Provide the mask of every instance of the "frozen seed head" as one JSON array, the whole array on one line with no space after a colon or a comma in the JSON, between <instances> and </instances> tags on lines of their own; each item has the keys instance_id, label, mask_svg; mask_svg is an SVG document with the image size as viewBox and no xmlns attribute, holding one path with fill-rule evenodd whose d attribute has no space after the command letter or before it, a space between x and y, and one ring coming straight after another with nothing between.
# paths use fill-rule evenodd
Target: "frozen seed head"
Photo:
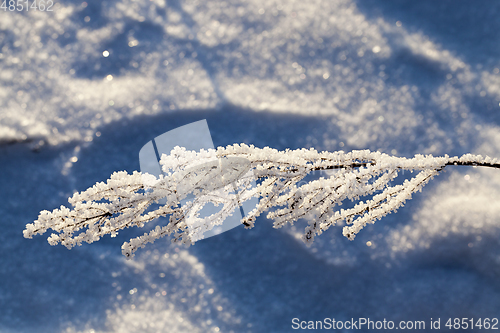
<instances>
[{"instance_id":1,"label":"frozen seed head","mask_svg":"<svg viewBox=\"0 0 500 333\"><path fill-rule=\"evenodd\" d=\"M319 152L314 149L303 149L279 151L270 147L260 148L243 144L235 144L230 146L196 152L177 146L167 155L163 155L160 162L165 175L159 178L138 172L114 172L106 182L100 182L68 199L72 209L63 206L50 212L42 211L34 223L26 225L23 235L27 238L53 230L48 240L51 245L61 244L69 248L84 242L91 243L108 234L114 236L122 229L134 226L142 227L148 222L163 216L169 216L166 225L159 225L150 231L123 244L122 253L130 259L137 250L158 239L169 235L173 235L173 241L189 245L202 238L203 233L219 225L245 202L253 198L260 199L241 221L245 228L252 228L258 216L272 208L267 214L277 228L304 218L310 221L304 232L303 241L310 245L318 235L339 222L344 221L343 235L351 240L366 226L397 210L447 165L486 166L500 168L499 160L468 154L459 157L438 157L418 155L412 158L395 157L383 153L366 150L346 152ZM415 175L398 185L392 183L401 171L414 171ZM201 218L199 213L208 203L220 209L211 215ZM312 172L334 170L315 180L305 181L305 177ZM355 201L354 207L347 209L336 209L346 200ZM152 203L163 203L154 209L148 209ZM257 184L251 182L256 178L261 179ZM75 156L70 162L78 162ZM470 181L467 174L463 179ZM221 172L223 177L216 179Z\"/></svg>"}]
</instances>

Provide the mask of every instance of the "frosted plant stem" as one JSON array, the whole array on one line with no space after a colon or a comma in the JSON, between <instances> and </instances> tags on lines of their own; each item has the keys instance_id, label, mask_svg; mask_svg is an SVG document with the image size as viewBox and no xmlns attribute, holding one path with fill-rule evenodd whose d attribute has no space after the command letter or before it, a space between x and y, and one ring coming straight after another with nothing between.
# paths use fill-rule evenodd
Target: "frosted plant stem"
<instances>
[{"instance_id":1,"label":"frosted plant stem","mask_svg":"<svg viewBox=\"0 0 500 333\"><path fill-rule=\"evenodd\" d=\"M127 257L132 257L137 249L168 235L174 235L172 241L190 244L202 237L203 233L220 224L245 202L253 198L261 199L258 203L241 221L245 228L252 228L257 217L267 211L267 218L274 220L274 227L278 228L302 218L309 220L302 239L307 243L312 243L315 237L339 222L344 221L343 235L352 240L366 226L397 210L446 166L475 166L500 168L498 159L468 154L458 157L438 157L418 155L412 158L396 157L368 150L347 152L319 152L313 149L304 149L279 151L268 147L260 148L243 144L236 144L214 150L188 151L184 148L175 147L169 155L163 155L160 162L164 173L158 179L149 174L119 172L113 173L106 183L101 182L82 192L76 193L68 200L73 208L61 207L52 211L42 211L35 222L27 225L23 233L26 238L45 233L49 228L54 231L48 239L50 245L61 244L70 248L83 242L92 243L108 233L113 237L122 229L134 226L140 227L162 216L169 216L168 223L122 244L122 253ZM336 170L331 175L306 182L302 180L312 171ZM198 214L208 202L220 208L218 212L200 219ZM391 183L404 170L417 173L398 186ZM351 209L335 209L347 199L356 203ZM151 205L160 202L159 207L146 212ZM257 185L251 186L253 179L259 180ZM188 196L193 199L180 205Z\"/></svg>"}]
</instances>

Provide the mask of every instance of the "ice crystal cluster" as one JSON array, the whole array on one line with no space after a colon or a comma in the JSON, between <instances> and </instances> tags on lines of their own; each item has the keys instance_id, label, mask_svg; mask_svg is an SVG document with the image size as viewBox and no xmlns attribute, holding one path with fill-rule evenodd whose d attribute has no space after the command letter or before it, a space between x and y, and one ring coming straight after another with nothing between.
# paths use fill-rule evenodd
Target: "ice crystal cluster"
<instances>
[{"instance_id":1,"label":"ice crystal cluster","mask_svg":"<svg viewBox=\"0 0 500 333\"><path fill-rule=\"evenodd\" d=\"M312 243L315 237L340 221L344 221L343 235L352 240L363 227L398 209L447 165L472 165L500 167L496 159L468 154L461 157L438 157L418 155L412 158L394 157L383 153L366 150L347 152L319 152L313 149L304 149L279 151L268 147L260 148L243 144L236 144L214 150L188 151L180 147L174 148L169 155L163 155L160 162L164 173L158 178L148 174L119 172L113 173L106 183L100 182L80 193L75 193L68 201L74 208L61 207L52 211L42 211L35 222L27 225L23 235L28 238L46 232L49 228L56 232L47 239L51 245L60 244L70 248L83 242L93 243L108 233L113 237L122 229L133 226L143 227L147 223L161 216L169 216L169 222L123 244L121 253L130 258L137 249L166 235L174 235L173 240L189 244L203 237L203 233L220 224L243 203L253 198L259 198L258 204L241 219L246 228L252 228L257 217L268 210L267 218L274 220L274 227L278 228L305 217L309 222L302 239L307 243ZM309 173L320 170L336 170L323 177L298 185ZM200 212L208 202L220 207L217 212L201 219ZM390 183L404 170L416 173L401 184ZM351 209L338 209L338 205L348 199L355 202Z\"/></svg>"}]
</instances>

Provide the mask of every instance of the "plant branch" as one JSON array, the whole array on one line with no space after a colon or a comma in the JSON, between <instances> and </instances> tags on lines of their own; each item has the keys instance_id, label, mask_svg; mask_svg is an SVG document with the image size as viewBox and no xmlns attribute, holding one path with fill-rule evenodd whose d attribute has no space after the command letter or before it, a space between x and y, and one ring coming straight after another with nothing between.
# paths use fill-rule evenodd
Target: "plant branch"
<instances>
[{"instance_id":1,"label":"plant branch","mask_svg":"<svg viewBox=\"0 0 500 333\"><path fill-rule=\"evenodd\" d=\"M222 223L229 216L245 201L255 198L260 200L252 210L246 212L241 222L247 228L253 227L256 219L261 213L268 211L267 218L274 220L274 227L278 228L302 218L310 220L302 239L307 243L312 243L315 237L337 223L345 220L343 235L352 240L363 227L398 209L446 166L480 166L500 169L500 160L469 154L458 157L438 157L418 155L412 158L396 157L382 153L365 150L348 152L319 152L313 149L279 151L274 149L235 144L215 150L189 151L179 147L174 148L169 155L163 155L160 162L164 174L158 178L138 172L131 174L120 172L114 173L106 183L100 183L68 199L73 208L62 207L51 211L42 211L35 223L26 225L24 235L27 239L51 229L55 232L48 238L50 245L61 244L70 248L83 242L93 243L106 234L114 236L122 229L134 226L143 227L145 223L170 214L169 223L122 244L122 254L131 258L136 250L161 237L174 234L173 240L189 244L203 237L203 233ZM392 181L404 170L417 171L416 175L395 186ZM324 177L308 181L303 180L309 173L324 170L339 170ZM200 212L208 203L223 207L211 215L200 218ZM348 199L356 203L351 209L334 209ZM150 205L161 202L160 207L146 212Z\"/></svg>"}]
</instances>

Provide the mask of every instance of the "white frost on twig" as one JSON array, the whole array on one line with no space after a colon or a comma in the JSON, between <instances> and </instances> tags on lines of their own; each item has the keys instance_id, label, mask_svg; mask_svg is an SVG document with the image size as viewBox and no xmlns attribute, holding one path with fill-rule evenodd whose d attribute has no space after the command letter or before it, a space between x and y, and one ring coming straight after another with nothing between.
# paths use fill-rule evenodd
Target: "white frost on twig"
<instances>
[{"instance_id":1,"label":"white frost on twig","mask_svg":"<svg viewBox=\"0 0 500 333\"><path fill-rule=\"evenodd\" d=\"M342 234L352 240L366 224L372 223L399 208L447 165L457 164L470 165L498 165L497 159L468 154L461 157L438 157L417 155L409 159L366 150L347 152L319 152L313 149L279 151L268 147L260 148L243 144L236 144L214 150L188 151L179 147L174 148L169 155L163 155L160 162L164 173L160 178L135 172L131 175L124 172L115 172L106 183L101 182L69 199L72 209L63 206L50 212L42 211L35 222L26 226L23 236L30 238L36 234L44 234L49 228L55 231L48 239L50 245L61 244L69 248L84 242L92 243L106 234L116 235L119 230L132 226L142 227L146 223L159 217L169 215L169 223L124 243L122 249L124 256L131 257L137 249L164 236L174 234L174 240L189 244L201 238L203 233L220 224L244 202L253 198L260 198L259 203L240 222L250 229L259 215L273 208L267 215L277 228L305 217L311 221L305 231L303 238L306 243L313 243L314 237L341 221L347 222ZM337 169L328 179L322 177L300 186L296 185L312 171ZM416 175L400 185L392 185L391 181L403 170L416 171ZM218 212L204 218L199 218L199 213L208 202L220 207ZM365 197L366 201L359 201L353 208L336 210L336 206L347 199L355 201ZM146 208L161 201L159 208L146 212ZM194 196L192 200L180 205L181 200ZM260 179L256 186L251 185L255 177Z\"/></svg>"}]
</instances>

